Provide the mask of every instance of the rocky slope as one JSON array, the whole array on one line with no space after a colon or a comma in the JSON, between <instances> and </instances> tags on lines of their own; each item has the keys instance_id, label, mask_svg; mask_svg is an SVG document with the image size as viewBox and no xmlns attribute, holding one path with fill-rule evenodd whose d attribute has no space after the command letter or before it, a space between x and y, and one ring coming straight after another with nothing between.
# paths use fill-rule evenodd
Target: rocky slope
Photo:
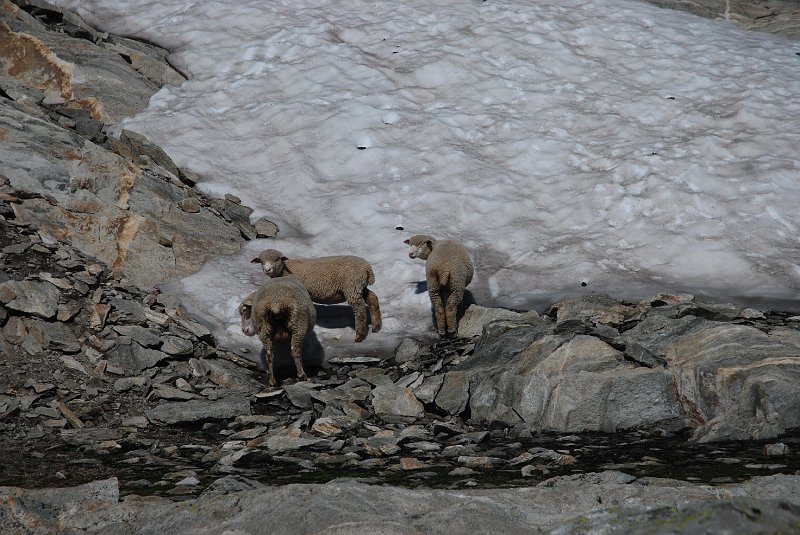
<instances>
[{"instance_id":1,"label":"rocky slope","mask_svg":"<svg viewBox=\"0 0 800 535\"><path fill-rule=\"evenodd\" d=\"M109 136L115 121L142 108L161 84L182 82L158 47L102 33L39 0L0 1L0 299L0 485L0 533L93 532L261 532L265 526L300 533L398 533L472 531L664 531L721 530L733 525L756 532L796 529L800 522L797 497L800 438L800 318L785 313L698 302L690 296L664 294L640 303L625 303L598 294L558 303L545 315L472 306L460 323L460 339L431 345L407 338L387 360L354 356L308 365L312 380L295 384L288 357L279 369L284 387L267 392L258 367L217 346L207 327L186 316L177 300L153 286L197 269L208 256L235 251L243 240L278 232L268 221L250 223L250 210L233 197L211 200L192 187L198 178L176 167L160 149L131 131Z\"/></svg>"}]
</instances>

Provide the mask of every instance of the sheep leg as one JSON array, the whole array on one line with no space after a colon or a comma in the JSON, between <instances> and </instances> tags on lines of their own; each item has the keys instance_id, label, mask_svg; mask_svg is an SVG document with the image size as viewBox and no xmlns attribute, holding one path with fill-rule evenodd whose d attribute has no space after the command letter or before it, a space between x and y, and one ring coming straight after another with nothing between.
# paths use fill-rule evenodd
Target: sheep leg
<instances>
[{"instance_id":1,"label":"sheep leg","mask_svg":"<svg viewBox=\"0 0 800 535\"><path fill-rule=\"evenodd\" d=\"M297 379L299 381L306 381L307 377L302 362L302 347L304 335L293 332L291 336L291 340L290 344L291 350L291 355L295 363Z\"/></svg>"},{"instance_id":2,"label":"sheep leg","mask_svg":"<svg viewBox=\"0 0 800 535\"><path fill-rule=\"evenodd\" d=\"M350 295L347 301L354 313L355 319L355 325L356 335L355 342L362 342L366 337L367 331L366 308L366 303L360 294Z\"/></svg>"},{"instance_id":3,"label":"sheep leg","mask_svg":"<svg viewBox=\"0 0 800 535\"><path fill-rule=\"evenodd\" d=\"M446 310L447 337L455 337L457 332L457 312L459 306L463 300L464 292L464 284L454 284L451 292L447 299Z\"/></svg>"},{"instance_id":4,"label":"sheep leg","mask_svg":"<svg viewBox=\"0 0 800 535\"><path fill-rule=\"evenodd\" d=\"M271 388L277 386L276 380L273 367L274 355L273 351L272 332L259 333L259 337L261 340L264 348L267 365L268 384Z\"/></svg>"},{"instance_id":5,"label":"sheep leg","mask_svg":"<svg viewBox=\"0 0 800 535\"><path fill-rule=\"evenodd\" d=\"M364 297L370 312L371 321L373 326L372 329L372 333L377 332L381 329L382 321L378 298L376 294L367 288L364 288Z\"/></svg>"},{"instance_id":6,"label":"sheep leg","mask_svg":"<svg viewBox=\"0 0 800 535\"><path fill-rule=\"evenodd\" d=\"M441 289L435 277L429 277L427 281L429 297L434 310L434 314L438 333L441 337L446 337L446 319L444 305L441 294Z\"/></svg>"}]
</instances>

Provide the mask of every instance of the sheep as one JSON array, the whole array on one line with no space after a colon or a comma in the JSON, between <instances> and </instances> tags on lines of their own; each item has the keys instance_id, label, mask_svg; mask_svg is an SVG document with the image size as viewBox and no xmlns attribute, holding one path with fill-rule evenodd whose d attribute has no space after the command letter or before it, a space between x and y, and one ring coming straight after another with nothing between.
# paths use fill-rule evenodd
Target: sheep
<instances>
[{"instance_id":1,"label":"sheep","mask_svg":"<svg viewBox=\"0 0 800 535\"><path fill-rule=\"evenodd\" d=\"M381 315L378 298L367 286L376 282L371 265L365 259L355 256L332 256L308 259L304 258L287 259L279 250L269 249L261 252L259 256L253 259L252 263L260 263L265 274L271 278L290 276L301 282L315 303L324 304L338 304L346 301L354 312L356 333L355 342L362 342L367 334L366 308L369 308L372 324L372 332L378 332L381 328Z\"/></svg>"},{"instance_id":2,"label":"sheep","mask_svg":"<svg viewBox=\"0 0 800 535\"><path fill-rule=\"evenodd\" d=\"M465 288L471 281L474 273L473 264L467 251L460 242L453 240L437 240L427 235L415 235L403 242L411 246L409 257L426 260L426 277L428 290L431 303L434 309L434 315L438 332L441 337L455 337L457 330L457 310L463 299Z\"/></svg>"},{"instance_id":3,"label":"sheep","mask_svg":"<svg viewBox=\"0 0 800 535\"><path fill-rule=\"evenodd\" d=\"M316 320L316 309L306 289L298 281L288 278L284 279L271 280L245 298L239 307L242 332L247 336L257 335L263 344L267 363L268 383L272 388L277 385L273 368L274 352L273 343L290 340L290 353L294 361L299 381L306 381L307 377L302 364L302 347L304 339L313 330Z\"/></svg>"}]
</instances>

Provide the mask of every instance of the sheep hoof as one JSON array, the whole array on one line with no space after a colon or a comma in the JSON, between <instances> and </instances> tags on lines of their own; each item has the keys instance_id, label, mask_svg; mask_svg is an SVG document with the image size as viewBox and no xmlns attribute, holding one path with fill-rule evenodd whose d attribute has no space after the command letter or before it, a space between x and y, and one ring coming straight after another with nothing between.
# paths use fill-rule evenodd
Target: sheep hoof
<instances>
[{"instance_id":1,"label":"sheep hoof","mask_svg":"<svg viewBox=\"0 0 800 535\"><path fill-rule=\"evenodd\" d=\"M359 335L355 337L355 342L362 342L366 337L366 335Z\"/></svg>"},{"instance_id":2,"label":"sheep hoof","mask_svg":"<svg viewBox=\"0 0 800 535\"><path fill-rule=\"evenodd\" d=\"M308 377L304 374L302 375L297 377L297 382L303 382L308 381Z\"/></svg>"},{"instance_id":3,"label":"sheep hoof","mask_svg":"<svg viewBox=\"0 0 800 535\"><path fill-rule=\"evenodd\" d=\"M372 331L374 333L379 332L381 328L381 326L373 326Z\"/></svg>"}]
</instances>

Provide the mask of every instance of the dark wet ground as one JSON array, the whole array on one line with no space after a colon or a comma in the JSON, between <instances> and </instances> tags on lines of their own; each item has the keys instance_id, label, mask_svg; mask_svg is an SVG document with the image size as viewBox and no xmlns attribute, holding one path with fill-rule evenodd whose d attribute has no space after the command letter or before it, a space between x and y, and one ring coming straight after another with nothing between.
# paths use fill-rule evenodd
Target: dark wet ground
<instances>
[{"instance_id":1,"label":"dark wet ground","mask_svg":"<svg viewBox=\"0 0 800 535\"><path fill-rule=\"evenodd\" d=\"M254 453L228 472L212 470L213 463L202 460L209 449L209 440L216 435L197 430L171 429L161 438L152 435L136 437L134 444L121 440L117 450L96 452L97 447L38 444L2 444L3 458L0 467L0 485L34 488L75 485L103 478L118 477L122 494L163 495L179 498L197 495L216 479L230 473L254 479L268 485L283 485L293 483L323 483L339 477L361 478L367 482L410 487L461 488L517 487L534 485L551 477L606 470L618 470L636 477L661 477L707 484L740 482L758 476L781 474L800 474L800 429L780 438L762 442L733 442L710 444L690 444L684 436L654 437L636 433L601 435L540 436L527 441L486 440L476 455L492 456L503 450L505 463L492 468L476 468L472 474L450 475L455 460L403 453L397 456L380 458L383 465L371 469L323 464L327 451L321 447L317 463L306 448L302 456L289 452L281 454ZM509 465L515 451L523 453L534 448L542 448L573 456L575 464L560 465L534 460L514 466ZM418 458L426 466L416 470L403 470L399 463L400 456ZM766 456L764 445L778 443L788 446L789 454ZM176 485L187 476L200 481L192 485ZM532 466L524 477L521 470L524 465Z\"/></svg>"}]
</instances>

